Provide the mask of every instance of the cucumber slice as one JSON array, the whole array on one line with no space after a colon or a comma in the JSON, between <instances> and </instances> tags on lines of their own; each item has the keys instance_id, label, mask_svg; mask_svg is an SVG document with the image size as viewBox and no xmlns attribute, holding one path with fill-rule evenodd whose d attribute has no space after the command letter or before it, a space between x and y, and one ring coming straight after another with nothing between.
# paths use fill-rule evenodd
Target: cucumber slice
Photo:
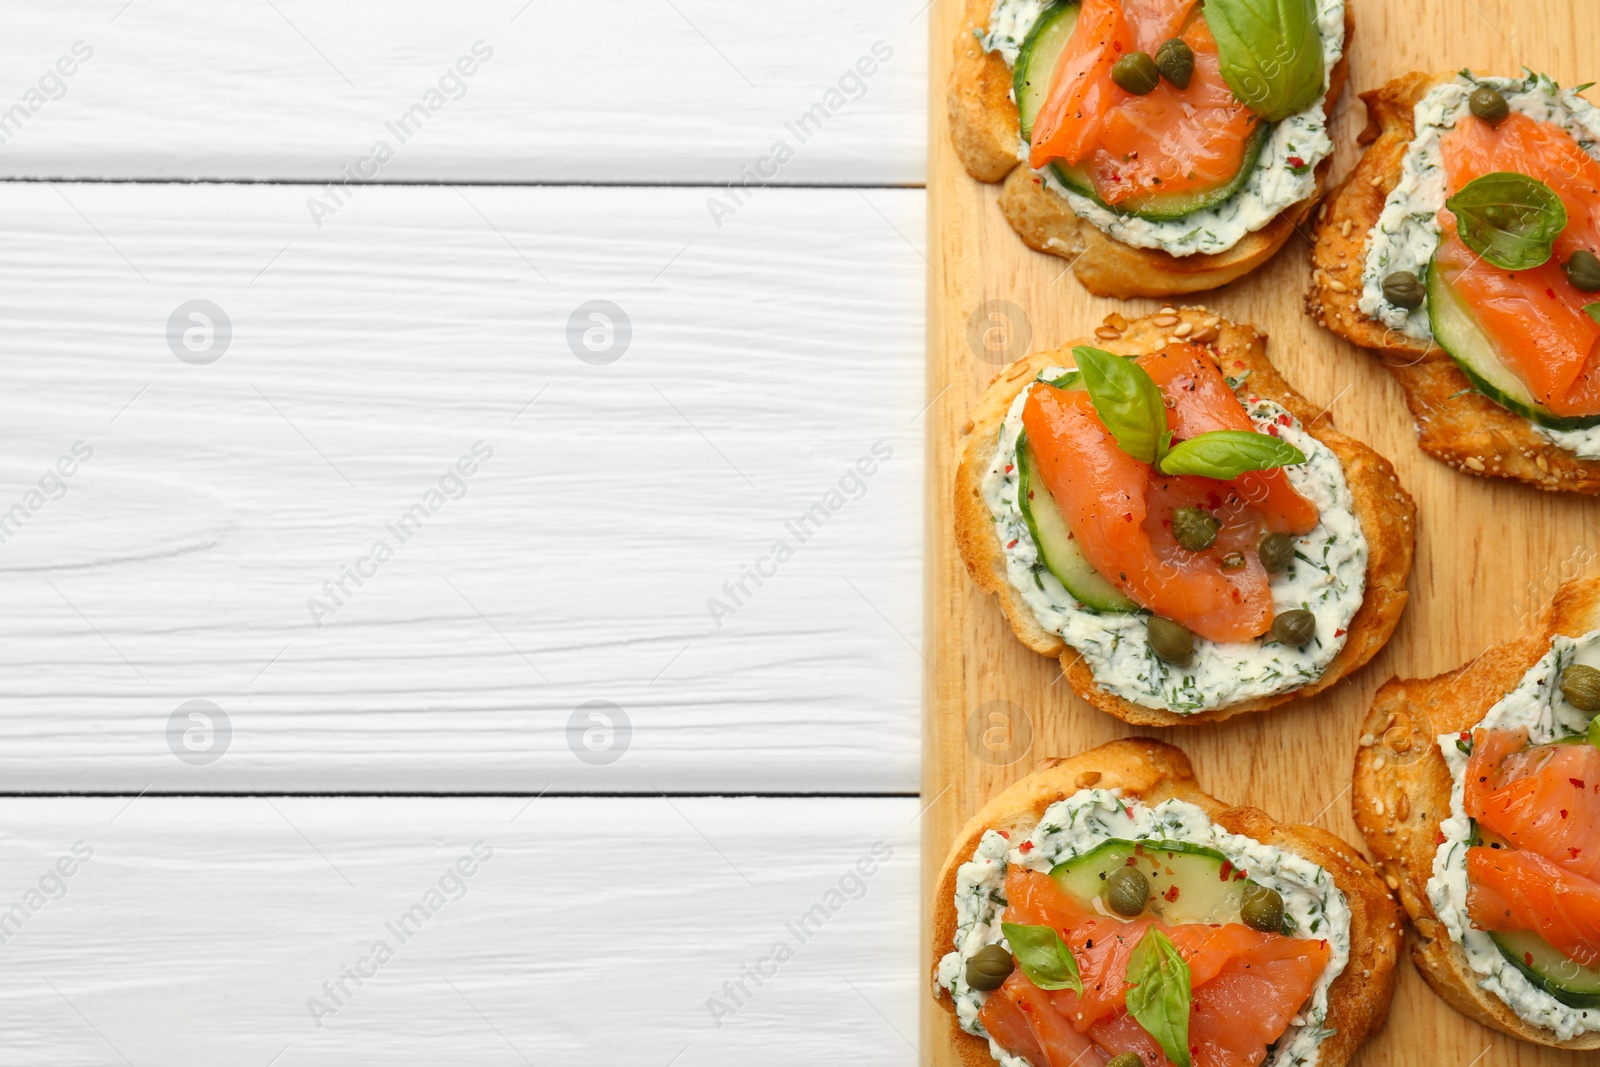
<instances>
[{"instance_id":1,"label":"cucumber slice","mask_svg":"<svg viewBox=\"0 0 1600 1067\"><path fill-rule=\"evenodd\" d=\"M1240 167L1231 178L1219 184L1172 193L1152 193L1129 198L1116 205L1109 204L1100 197L1085 171L1058 163L1052 165L1052 170L1063 184L1113 213L1155 221L1170 221L1222 203L1239 193L1248 181L1255 168L1270 131L1270 124L1263 123L1258 125L1246 143Z\"/></svg>"},{"instance_id":2,"label":"cucumber slice","mask_svg":"<svg viewBox=\"0 0 1600 1067\"><path fill-rule=\"evenodd\" d=\"M1139 607L1093 568L1073 538L1066 520L1048 489L1035 479L1036 467L1025 433L1017 439L1018 497L1019 505L1042 562L1076 600L1094 612L1129 613L1140 611Z\"/></svg>"},{"instance_id":3,"label":"cucumber slice","mask_svg":"<svg viewBox=\"0 0 1600 1067\"><path fill-rule=\"evenodd\" d=\"M1034 120L1047 99L1062 55L1075 27L1079 12L1078 2L1061 2L1047 8L1031 28L1019 50L1013 76L1013 93L1018 106L1021 132L1024 141L1030 140Z\"/></svg>"},{"instance_id":4,"label":"cucumber slice","mask_svg":"<svg viewBox=\"0 0 1600 1067\"><path fill-rule=\"evenodd\" d=\"M1146 912L1170 924L1189 923L1240 923L1246 885L1251 885L1245 872L1237 871L1225 857L1209 848L1178 842L1132 842L1112 839L1083 855L1056 865L1049 874L1064 891L1083 901L1103 900L1106 877L1121 867L1134 866L1149 879L1152 894Z\"/></svg>"},{"instance_id":5,"label":"cucumber slice","mask_svg":"<svg viewBox=\"0 0 1600 1067\"><path fill-rule=\"evenodd\" d=\"M1567 417L1555 414L1535 400L1525 383L1504 364L1495 341L1483 328L1465 300L1439 267L1435 257L1427 269L1427 304L1430 323L1435 340L1458 365L1477 390L1504 407L1536 423L1556 430L1577 430L1600 424L1600 415Z\"/></svg>"},{"instance_id":6,"label":"cucumber slice","mask_svg":"<svg viewBox=\"0 0 1600 1067\"><path fill-rule=\"evenodd\" d=\"M1575 1008L1600 1008L1600 969L1582 966L1531 931L1496 932L1489 935L1504 956L1535 985L1562 1003Z\"/></svg>"}]
</instances>

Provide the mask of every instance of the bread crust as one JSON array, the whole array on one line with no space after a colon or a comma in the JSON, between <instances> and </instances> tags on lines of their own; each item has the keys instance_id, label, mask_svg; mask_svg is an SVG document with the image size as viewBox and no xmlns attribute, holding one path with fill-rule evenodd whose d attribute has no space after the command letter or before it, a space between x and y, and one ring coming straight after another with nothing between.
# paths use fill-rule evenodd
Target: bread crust
<instances>
[{"instance_id":1,"label":"bread crust","mask_svg":"<svg viewBox=\"0 0 1600 1067\"><path fill-rule=\"evenodd\" d=\"M1001 372L975 404L954 484L955 541L975 585L996 596L1016 636L1034 652L1058 658L1064 675L1077 695L1108 714L1135 725L1164 726L1214 722L1244 713L1264 711L1298 697L1321 692L1368 662L1389 638L1404 609L1414 548L1415 508L1411 498L1399 484L1391 464L1367 446L1336 431L1330 417L1293 390L1265 356L1266 336L1251 326L1233 324L1201 307L1184 307L1164 319L1160 312L1128 323L1118 339L1086 338L1015 362ZM1354 509L1369 547L1364 600L1348 627L1346 644L1319 680L1302 688L1189 715L1139 705L1099 688L1085 659L1057 635L1044 629L1007 577L1004 552L980 488L1006 414L1015 397L1047 366L1074 364L1069 350L1076 344L1108 345L1124 355L1158 351L1183 323L1190 327L1187 339L1207 347L1227 375L1248 374L1248 393L1280 403L1338 456L1354 499ZM1110 316L1105 331L1121 317Z\"/></svg>"},{"instance_id":2,"label":"bread crust","mask_svg":"<svg viewBox=\"0 0 1600 1067\"><path fill-rule=\"evenodd\" d=\"M1279 250L1314 209L1333 159L1330 155L1316 166L1317 188L1313 196L1290 207L1262 229L1249 234L1225 252L1177 257L1159 249L1141 249L1116 240L1074 213L1064 198L1046 188L1018 156L1019 124L1017 106L1010 96L1013 74L999 54L985 52L976 38L987 30L992 0L966 0L965 15L959 20L947 94L949 121L955 152L970 176L982 182L1003 182L1000 210L1029 248L1071 260L1074 274L1092 294L1123 299L1182 295L1218 288L1261 266ZM1354 26L1351 5L1345 6L1345 51L1331 72L1324 111L1330 117L1346 83L1348 49Z\"/></svg>"},{"instance_id":3,"label":"bread crust","mask_svg":"<svg viewBox=\"0 0 1600 1067\"><path fill-rule=\"evenodd\" d=\"M1375 871L1354 848L1330 833L1311 826L1278 824L1267 813L1252 807L1232 807L1202 791L1182 750L1151 739L1135 738L1112 742L1068 759L1053 760L994 797L963 826L936 880L931 912L933 966L953 946L957 923L953 903L957 868L971 858L987 828L1028 836L1050 804L1091 786L1121 789L1151 805L1173 797L1200 806L1223 828L1301 857L1326 869L1349 902L1351 913L1351 956L1345 969L1330 986L1327 1025L1337 1031L1319 1046L1318 1062L1321 1067L1343 1067L1360 1045L1381 1026L1393 994L1396 968L1403 936L1399 909ZM932 994L946 1011L946 1033L963 1067L985 1067L994 1063L985 1040L962 1031L950 999L938 985L935 973Z\"/></svg>"},{"instance_id":4,"label":"bread crust","mask_svg":"<svg viewBox=\"0 0 1600 1067\"><path fill-rule=\"evenodd\" d=\"M1481 988L1461 946L1450 939L1426 894L1442 820L1449 815L1453 778L1436 742L1437 736L1471 730L1547 651L1554 635L1578 636L1600 627L1600 577L1562 585L1542 623L1525 636L1488 650L1464 667L1427 679L1392 679L1381 688L1365 721L1353 777L1354 817L1390 886L1395 888L1419 935L1411 953L1416 966L1433 989L1457 1011L1499 1031L1530 1042L1567 1049L1600 1049L1600 1032L1561 1042L1552 1032L1525 1023L1501 1000Z\"/></svg>"},{"instance_id":5,"label":"bread crust","mask_svg":"<svg viewBox=\"0 0 1600 1067\"><path fill-rule=\"evenodd\" d=\"M1403 390L1417 426L1419 444L1426 453L1467 474L1516 479L1546 490L1600 494L1600 461L1582 460L1538 434L1529 422L1474 390L1471 382L1440 346L1419 342L1362 313L1359 307L1367 236L1377 224L1387 197L1400 179L1403 158L1414 137L1413 108L1431 88L1456 76L1452 73L1413 72L1360 95L1368 110L1368 124L1360 139L1369 146L1353 171L1330 195L1314 231L1311 286L1305 301L1310 316L1321 325L1379 356Z\"/></svg>"}]
</instances>

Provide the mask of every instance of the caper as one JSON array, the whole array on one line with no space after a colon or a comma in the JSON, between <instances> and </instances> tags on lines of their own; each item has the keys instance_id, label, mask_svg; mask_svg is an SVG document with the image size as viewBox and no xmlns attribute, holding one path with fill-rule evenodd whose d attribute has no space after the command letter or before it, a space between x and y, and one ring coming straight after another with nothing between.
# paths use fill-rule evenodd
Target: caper
<instances>
[{"instance_id":1,"label":"caper","mask_svg":"<svg viewBox=\"0 0 1600 1067\"><path fill-rule=\"evenodd\" d=\"M1193 655L1193 635L1187 628L1169 619L1159 616L1151 616L1148 625L1149 646L1158 658L1175 665L1187 664Z\"/></svg>"},{"instance_id":2,"label":"caper","mask_svg":"<svg viewBox=\"0 0 1600 1067\"><path fill-rule=\"evenodd\" d=\"M1246 925L1261 932L1280 933L1283 925L1283 899L1277 891L1254 884L1246 884L1241 910L1241 920Z\"/></svg>"},{"instance_id":3,"label":"caper","mask_svg":"<svg viewBox=\"0 0 1600 1067\"><path fill-rule=\"evenodd\" d=\"M1261 538L1258 548L1258 555L1267 572L1275 574L1285 571L1293 560L1295 553L1294 539L1286 533L1270 533Z\"/></svg>"},{"instance_id":4,"label":"caper","mask_svg":"<svg viewBox=\"0 0 1600 1067\"><path fill-rule=\"evenodd\" d=\"M1106 879L1106 899L1111 910L1118 915L1131 918L1143 913L1150 894L1150 886L1148 878L1136 868L1126 866L1113 871Z\"/></svg>"},{"instance_id":5,"label":"caper","mask_svg":"<svg viewBox=\"0 0 1600 1067\"><path fill-rule=\"evenodd\" d=\"M1129 1051L1119 1054L1106 1063L1106 1067L1145 1067L1144 1062L1138 1053Z\"/></svg>"},{"instance_id":6,"label":"caper","mask_svg":"<svg viewBox=\"0 0 1600 1067\"><path fill-rule=\"evenodd\" d=\"M1130 93L1143 96L1151 92L1159 85L1160 74L1155 61L1148 53L1137 51L1128 54L1116 61L1111 70L1112 79L1118 86Z\"/></svg>"},{"instance_id":7,"label":"caper","mask_svg":"<svg viewBox=\"0 0 1600 1067\"><path fill-rule=\"evenodd\" d=\"M1509 116L1509 106L1504 96L1496 90L1488 87L1481 87L1474 90L1469 96L1469 108L1473 115L1495 126Z\"/></svg>"},{"instance_id":8,"label":"caper","mask_svg":"<svg viewBox=\"0 0 1600 1067\"><path fill-rule=\"evenodd\" d=\"M1311 641L1316 631L1316 619L1312 612L1302 609L1294 609L1278 614L1273 623L1271 631L1272 638L1282 644L1297 647L1302 647Z\"/></svg>"},{"instance_id":9,"label":"caper","mask_svg":"<svg viewBox=\"0 0 1600 1067\"><path fill-rule=\"evenodd\" d=\"M1000 944L989 944L968 959L965 975L968 986L976 991L989 992L999 988L1014 969L1015 964L1011 953Z\"/></svg>"},{"instance_id":10,"label":"caper","mask_svg":"<svg viewBox=\"0 0 1600 1067\"><path fill-rule=\"evenodd\" d=\"M1573 664L1564 669L1561 675L1560 686L1563 695L1572 706L1583 712L1590 713L1600 712L1600 670L1584 664Z\"/></svg>"},{"instance_id":11,"label":"caper","mask_svg":"<svg viewBox=\"0 0 1600 1067\"><path fill-rule=\"evenodd\" d=\"M1183 548L1197 552L1209 548L1215 542L1220 526L1219 521L1212 515L1199 508L1191 507L1183 507L1175 510L1172 516L1172 526L1174 537Z\"/></svg>"},{"instance_id":12,"label":"caper","mask_svg":"<svg viewBox=\"0 0 1600 1067\"><path fill-rule=\"evenodd\" d=\"M1425 288L1415 273L1408 271L1395 271L1383 278L1382 289L1386 301L1395 306L1409 310L1422 306L1425 298Z\"/></svg>"},{"instance_id":13,"label":"caper","mask_svg":"<svg viewBox=\"0 0 1600 1067\"><path fill-rule=\"evenodd\" d=\"M1195 58L1192 50L1182 39L1174 38L1166 41L1159 47L1154 57L1154 61L1160 73L1179 90L1186 90L1190 85L1194 70Z\"/></svg>"},{"instance_id":14,"label":"caper","mask_svg":"<svg viewBox=\"0 0 1600 1067\"><path fill-rule=\"evenodd\" d=\"M1590 293L1600 291L1600 258L1588 250L1579 250L1574 252L1563 266L1570 283L1581 292Z\"/></svg>"},{"instance_id":15,"label":"caper","mask_svg":"<svg viewBox=\"0 0 1600 1067\"><path fill-rule=\"evenodd\" d=\"M1224 555L1221 560L1221 568L1226 571L1231 571L1243 568L1246 564L1246 560L1244 554L1240 552L1231 552Z\"/></svg>"}]
</instances>

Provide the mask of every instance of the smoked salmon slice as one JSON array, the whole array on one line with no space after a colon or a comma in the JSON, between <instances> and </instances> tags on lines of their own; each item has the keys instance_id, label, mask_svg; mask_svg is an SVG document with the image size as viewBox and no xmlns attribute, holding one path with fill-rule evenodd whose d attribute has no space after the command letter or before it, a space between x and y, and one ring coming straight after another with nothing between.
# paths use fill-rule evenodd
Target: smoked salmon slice
<instances>
[{"instance_id":1,"label":"smoked salmon slice","mask_svg":"<svg viewBox=\"0 0 1600 1067\"><path fill-rule=\"evenodd\" d=\"M1102 200L1113 205L1141 195L1172 193L1219 185L1232 179L1243 164L1247 142L1258 126L1258 118L1236 99L1222 78L1216 43L1197 7L1197 0L1083 0L1076 25L1055 71L1049 95L1034 122L1029 162L1036 170L1057 161L1086 170ZM1164 41L1180 36L1195 54L1194 72L1188 88L1180 90L1163 78L1151 93L1139 96L1119 88L1110 72L1117 59L1136 50L1154 54Z\"/></svg>"},{"instance_id":2,"label":"smoked salmon slice","mask_svg":"<svg viewBox=\"0 0 1600 1067\"><path fill-rule=\"evenodd\" d=\"M1569 223L1555 242L1553 256L1539 267L1511 273L1482 260L1459 240L1455 218L1445 207L1438 214L1444 238L1436 254L1437 265L1471 307L1481 326L1493 337L1507 366L1527 385L1537 401L1559 416L1600 414L1600 325L1582 310L1600 295L1581 292L1570 283L1562 266L1575 250L1600 251L1600 165L1561 127L1513 112L1496 127L1476 118L1465 118L1440 140L1449 191L1452 195L1474 179L1493 172L1512 171L1540 180L1559 195L1566 209Z\"/></svg>"},{"instance_id":3,"label":"smoked salmon slice","mask_svg":"<svg viewBox=\"0 0 1600 1067\"><path fill-rule=\"evenodd\" d=\"M1589 744L1548 745L1525 749L1526 730L1483 732L1474 747L1465 782L1464 799L1466 812L1488 830L1520 850L1530 850L1559 867L1594 881L1600 874L1600 750Z\"/></svg>"},{"instance_id":4,"label":"smoked salmon slice","mask_svg":"<svg viewBox=\"0 0 1600 1067\"><path fill-rule=\"evenodd\" d=\"M1583 967L1600 965L1600 884L1565 869L1530 850L1495 849L1479 846L1467 850L1468 914L1475 925L1482 929L1504 931L1531 930Z\"/></svg>"},{"instance_id":5,"label":"smoked salmon slice","mask_svg":"<svg viewBox=\"0 0 1600 1067\"><path fill-rule=\"evenodd\" d=\"M1305 533L1317 525L1318 510L1293 489L1282 470L1252 472L1230 482L1194 476L1168 477L1123 452L1096 413L1086 391L1066 391L1043 383L1032 387L1021 416L1043 483L1055 500L1091 566L1140 606L1180 623L1202 637L1223 643L1253 640L1271 628L1274 612L1268 575L1255 549L1263 532ZM1163 392L1175 441L1218 429L1254 430L1254 426L1212 359L1196 345L1176 344L1137 359ZM1199 553L1181 547L1172 533L1172 514L1178 507L1204 507L1222 524L1215 544ZM1237 566L1222 565L1231 554Z\"/></svg>"},{"instance_id":6,"label":"smoked salmon slice","mask_svg":"<svg viewBox=\"0 0 1600 1067\"><path fill-rule=\"evenodd\" d=\"M1037 1067L1102 1067L1111 1058L1055 1010L1047 993L1034 986L1019 969L1013 972L996 992L988 998L978 1016L980 1022L1002 1047L1026 1058Z\"/></svg>"},{"instance_id":7,"label":"smoked salmon slice","mask_svg":"<svg viewBox=\"0 0 1600 1067\"><path fill-rule=\"evenodd\" d=\"M1126 921L1107 915L1063 888L1046 873L1012 865L1006 873L1003 921L1056 928L1072 952L1085 991L1041 991L1018 967L984 1003L977 1019L999 1046L1039 1067L1103 1067L1117 1052L1138 1051L1148 1067L1167 1063L1160 1048L1126 1011L1127 973L1135 949L1153 925L1168 936L1189 967L1193 999L1190 1028L1196 1067L1255 1067L1301 1008L1332 957L1328 942L1260 932L1240 924L1188 924L1169 926L1146 917Z\"/></svg>"},{"instance_id":8,"label":"smoked salmon slice","mask_svg":"<svg viewBox=\"0 0 1600 1067\"><path fill-rule=\"evenodd\" d=\"M1276 938L1285 945L1263 946L1263 951L1228 960L1212 978L1195 989L1190 1018L1189 1044L1194 1067L1242 1067L1263 1062L1267 1047L1278 1040L1309 997L1330 956L1327 944ZM1137 1051L1147 1067L1171 1067L1159 1045L1125 1011L1093 1026L1089 1035L1106 1051Z\"/></svg>"}]
</instances>

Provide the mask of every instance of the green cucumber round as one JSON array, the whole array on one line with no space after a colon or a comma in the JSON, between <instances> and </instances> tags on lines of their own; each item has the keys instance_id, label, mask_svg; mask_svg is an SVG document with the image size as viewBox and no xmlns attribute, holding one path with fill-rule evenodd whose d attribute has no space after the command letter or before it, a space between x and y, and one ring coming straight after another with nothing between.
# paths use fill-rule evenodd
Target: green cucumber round
<instances>
[{"instance_id":1,"label":"green cucumber round","mask_svg":"<svg viewBox=\"0 0 1600 1067\"><path fill-rule=\"evenodd\" d=\"M1436 256L1428 265L1426 282L1428 315L1434 338L1471 381L1476 390L1507 409L1545 427L1558 430L1579 430L1600 424L1600 416L1559 416L1537 402L1526 385L1503 361L1495 340L1481 325L1464 298L1439 267Z\"/></svg>"},{"instance_id":2,"label":"green cucumber round","mask_svg":"<svg viewBox=\"0 0 1600 1067\"><path fill-rule=\"evenodd\" d=\"M1181 842L1152 841L1136 842L1113 839L1078 857L1059 863L1049 874L1065 892L1084 902L1103 898L1106 880L1113 871L1132 865L1148 878L1151 890L1147 913L1169 924L1194 923L1240 923L1246 887L1253 884L1221 854L1209 848Z\"/></svg>"},{"instance_id":3,"label":"green cucumber round","mask_svg":"<svg viewBox=\"0 0 1600 1067\"><path fill-rule=\"evenodd\" d=\"M1536 986L1564 1004L1578 1008L1600 1008L1600 968L1582 966L1532 931L1494 932L1488 934L1503 955Z\"/></svg>"},{"instance_id":4,"label":"green cucumber round","mask_svg":"<svg viewBox=\"0 0 1600 1067\"><path fill-rule=\"evenodd\" d=\"M1070 528L1049 490L1036 477L1036 465L1025 434L1020 434L1017 441L1018 498L1019 506L1042 562L1076 600L1092 611L1104 613L1132 613L1140 610L1138 605L1123 594L1089 562L1071 533Z\"/></svg>"}]
</instances>

